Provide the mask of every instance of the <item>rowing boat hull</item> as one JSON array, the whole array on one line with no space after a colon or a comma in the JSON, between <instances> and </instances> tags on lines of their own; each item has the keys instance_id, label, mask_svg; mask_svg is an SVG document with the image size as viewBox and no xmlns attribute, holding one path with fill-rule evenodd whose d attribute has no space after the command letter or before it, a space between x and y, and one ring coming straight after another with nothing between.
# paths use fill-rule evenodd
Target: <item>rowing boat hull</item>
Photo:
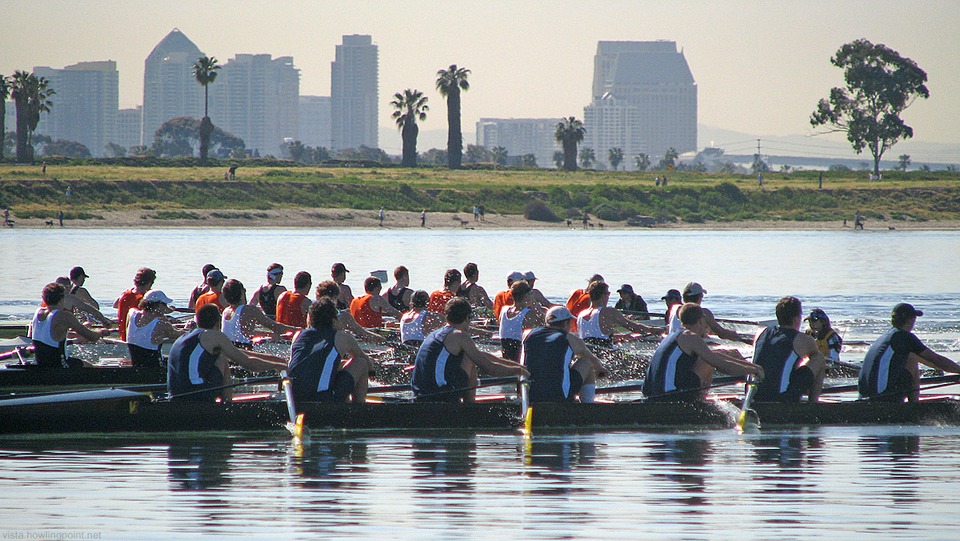
<instances>
[{"instance_id":1,"label":"rowing boat hull","mask_svg":"<svg viewBox=\"0 0 960 541\"><path fill-rule=\"evenodd\" d=\"M165 367L89 367L68 369L40 367L34 365L14 366L0 369L0 389L4 392L12 392L39 387L65 388L72 386L80 386L87 387L120 385L125 386L144 385L165 383L167 374Z\"/></svg>"}]
</instances>

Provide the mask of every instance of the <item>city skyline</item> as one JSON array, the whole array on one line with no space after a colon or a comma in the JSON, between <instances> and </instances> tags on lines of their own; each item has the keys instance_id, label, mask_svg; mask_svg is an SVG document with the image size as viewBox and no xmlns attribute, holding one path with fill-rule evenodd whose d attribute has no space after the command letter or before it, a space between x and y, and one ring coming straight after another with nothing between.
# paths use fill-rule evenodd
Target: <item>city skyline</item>
<instances>
[{"instance_id":1,"label":"city skyline","mask_svg":"<svg viewBox=\"0 0 960 541\"><path fill-rule=\"evenodd\" d=\"M391 126L386 103L395 91L417 87L431 99L431 113L421 130L444 130L443 100L434 89L435 71L454 62L471 70L471 89L463 98L463 126L471 126L482 117L519 118L582 116L584 106L591 102L593 58L598 40L675 40L689 62L699 89L699 123L728 130L770 136L811 133L808 119L818 100L842 82L841 71L829 64L829 57L844 43L861 37L884 43L916 61L928 74L931 99L919 101L903 115L918 141L960 144L960 101L960 65L954 52L960 49L960 40L953 29L960 20L960 3L937 1L918 3L883 1L861 4L802 1L787 5L728 2L659 2L599 1L587 8L571 2L513 4L494 0L478 5L457 0L437 5L414 1L411 11L419 16L415 25L400 25L375 2L287 2L280 10L275 4L256 1L242 4L219 0L197 6L176 0L159 5L98 0L72 5L46 0L29 3L1 0L0 4L8 20L26 20L41 12L44 40L35 40L36 26L16 24L0 35L0 74L40 66L64 66L80 62L116 60L120 74L120 108L142 105L143 59L163 36L178 26L202 51L223 61L239 53L292 56L301 73L301 95L330 95L330 64L342 34L370 34L380 50L379 127ZM398 141L381 141L382 148L399 147Z\"/></svg>"}]
</instances>

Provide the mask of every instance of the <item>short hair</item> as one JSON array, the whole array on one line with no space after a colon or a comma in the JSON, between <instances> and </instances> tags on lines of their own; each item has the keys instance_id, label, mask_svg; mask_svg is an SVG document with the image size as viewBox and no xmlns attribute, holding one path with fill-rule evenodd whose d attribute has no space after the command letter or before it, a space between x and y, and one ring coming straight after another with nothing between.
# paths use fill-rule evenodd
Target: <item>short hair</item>
<instances>
[{"instance_id":1,"label":"short hair","mask_svg":"<svg viewBox=\"0 0 960 541\"><path fill-rule=\"evenodd\" d=\"M55 283L62 285L64 288L71 287L72 285L70 278L65 276L61 276L55 279Z\"/></svg>"},{"instance_id":2,"label":"short hair","mask_svg":"<svg viewBox=\"0 0 960 541\"><path fill-rule=\"evenodd\" d=\"M418 308L425 308L429 303L429 293L424 290L418 290L414 292L411 298L411 306Z\"/></svg>"},{"instance_id":3,"label":"short hair","mask_svg":"<svg viewBox=\"0 0 960 541\"><path fill-rule=\"evenodd\" d=\"M145 286L154 282L156 278L156 271L149 268L143 267L138 270L134 278L134 284L138 286Z\"/></svg>"},{"instance_id":4,"label":"short hair","mask_svg":"<svg viewBox=\"0 0 960 541\"><path fill-rule=\"evenodd\" d=\"M210 263L206 264L202 267L202 274L204 278L205 279L207 275L210 271L215 269L217 268L214 264Z\"/></svg>"},{"instance_id":5,"label":"short hair","mask_svg":"<svg viewBox=\"0 0 960 541\"><path fill-rule=\"evenodd\" d=\"M688 293L685 291L682 295L682 301L685 303L690 303L696 301L694 300L702 299L704 293L702 292L696 294Z\"/></svg>"},{"instance_id":6,"label":"short hair","mask_svg":"<svg viewBox=\"0 0 960 541\"><path fill-rule=\"evenodd\" d=\"M468 301L461 297L453 297L445 304L444 311L446 321L451 324L460 324L469 319L472 314L472 307Z\"/></svg>"},{"instance_id":7,"label":"short hair","mask_svg":"<svg viewBox=\"0 0 960 541\"><path fill-rule=\"evenodd\" d=\"M382 284L379 278L372 276L368 276L364 281L364 291L367 293L372 293L378 289L382 288Z\"/></svg>"},{"instance_id":8,"label":"short hair","mask_svg":"<svg viewBox=\"0 0 960 541\"><path fill-rule=\"evenodd\" d=\"M231 305L238 305L242 300L242 295L244 288L243 284L239 280L233 279L228 279L224 284L221 293L224 299Z\"/></svg>"},{"instance_id":9,"label":"short hair","mask_svg":"<svg viewBox=\"0 0 960 541\"><path fill-rule=\"evenodd\" d=\"M462 281L462 276L459 270L455 269L450 269L445 272L444 277L444 286L450 285L454 283Z\"/></svg>"},{"instance_id":10,"label":"short hair","mask_svg":"<svg viewBox=\"0 0 960 541\"><path fill-rule=\"evenodd\" d=\"M66 293L66 289L63 285L56 282L47 284L43 289L41 297L45 305L49 307L59 304L64 298Z\"/></svg>"},{"instance_id":11,"label":"short hair","mask_svg":"<svg viewBox=\"0 0 960 541\"><path fill-rule=\"evenodd\" d=\"M326 328L332 326L334 320L338 318L339 312L333 300L327 297L324 297L312 303L308 311L308 325L314 329Z\"/></svg>"},{"instance_id":12,"label":"short hair","mask_svg":"<svg viewBox=\"0 0 960 541\"><path fill-rule=\"evenodd\" d=\"M323 297L336 298L339 296L340 290L339 286L333 280L326 280L318 283L315 289L316 296L318 299Z\"/></svg>"},{"instance_id":13,"label":"short hair","mask_svg":"<svg viewBox=\"0 0 960 541\"><path fill-rule=\"evenodd\" d=\"M476 263L470 262L464 266L463 271L463 276L467 277L468 279L473 280L478 276L478 267Z\"/></svg>"},{"instance_id":14,"label":"short hair","mask_svg":"<svg viewBox=\"0 0 960 541\"><path fill-rule=\"evenodd\" d=\"M797 297L787 296L780 299L776 306L776 314L778 325L783 325L790 324L797 317L802 315L802 307L801 302Z\"/></svg>"},{"instance_id":15,"label":"short hair","mask_svg":"<svg viewBox=\"0 0 960 541\"><path fill-rule=\"evenodd\" d=\"M680 322L686 327L690 327L698 323L703 317L704 312L702 307L695 303L685 303L680 308L677 315L680 319Z\"/></svg>"},{"instance_id":16,"label":"short hair","mask_svg":"<svg viewBox=\"0 0 960 541\"><path fill-rule=\"evenodd\" d=\"M522 301L532 290L532 288L526 280L517 280L511 284L510 289L511 295L515 303Z\"/></svg>"},{"instance_id":17,"label":"short hair","mask_svg":"<svg viewBox=\"0 0 960 541\"><path fill-rule=\"evenodd\" d=\"M204 305L195 312L195 320L199 328L206 329L212 329L217 328L221 320L221 314L219 308L216 303L209 303Z\"/></svg>"},{"instance_id":18,"label":"short hair","mask_svg":"<svg viewBox=\"0 0 960 541\"><path fill-rule=\"evenodd\" d=\"M601 274L595 274L591 276L591 277L588 281L588 283L597 282L604 282L604 278Z\"/></svg>"},{"instance_id":19,"label":"short hair","mask_svg":"<svg viewBox=\"0 0 960 541\"><path fill-rule=\"evenodd\" d=\"M406 266L400 265L395 268L393 274L394 278L398 280L404 276L409 276L409 271Z\"/></svg>"},{"instance_id":20,"label":"short hair","mask_svg":"<svg viewBox=\"0 0 960 541\"><path fill-rule=\"evenodd\" d=\"M609 292L609 286L605 282L601 281L594 281L589 284L587 288L587 292L590 296L591 302L599 300L605 295Z\"/></svg>"},{"instance_id":21,"label":"short hair","mask_svg":"<svg viewBox=\"0 0 960 541\"><path fill-rule=\"evenodd\" d=\"M305 271L301 271L296 274L294 281L294 287L297 289L301 289L309 286L312 282L312 277L309 272Z\"/></svg>"}]
</instances>

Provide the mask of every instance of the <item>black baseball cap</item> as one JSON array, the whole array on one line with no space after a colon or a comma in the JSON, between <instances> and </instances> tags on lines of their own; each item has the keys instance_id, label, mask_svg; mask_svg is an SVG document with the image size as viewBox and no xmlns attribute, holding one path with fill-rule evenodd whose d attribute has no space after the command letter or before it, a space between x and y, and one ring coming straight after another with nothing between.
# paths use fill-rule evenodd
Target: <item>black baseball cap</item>
<instances>
[{"instance_id":1,"label":"black baseball cap","mask_svg":"<svg viewBox=\"0 0 960 541\"><path fill-rule=\"evenodd\" d=\"M69 274L70 279L74 280L82 276L82 277L86 278L90 276L85 273L84 268L77 266L72 268Z\"/></svg>"},{"instance_id":2,"label":"black baseball cap","mask_svg":"<svg viewBox=\"0 0 960 541\"><path fill-rule=\"evenodd\" d=\"M923 311L916 309L913 305L906 303L900 303L895 306L891 312L891 319L895 326L901 324L913 317L918 317L924 315Z\"/></svg>"},{"instance_id":3,"label":"black baseball cap","mask_svg":"<svg viewBox=\"0 0 960 541\"><path fill-rule=\"evenodd\" d=\"M667 292L665 296L661 297L661 300L674 299L682 302L682 296L679 290L676 289L672 289Z\"/></svg>"},{"instance_id":4,"label":"black baseball cap","mask_svg":"<svg viewBox=\"0 0 960 541\"><path fill-rule=\"evenodd\" d=\"M337 274L341 272L350 272L345 266L343 263L338 262L333 265L331 270L331 274Z\"/></svg>"}]
</instances>

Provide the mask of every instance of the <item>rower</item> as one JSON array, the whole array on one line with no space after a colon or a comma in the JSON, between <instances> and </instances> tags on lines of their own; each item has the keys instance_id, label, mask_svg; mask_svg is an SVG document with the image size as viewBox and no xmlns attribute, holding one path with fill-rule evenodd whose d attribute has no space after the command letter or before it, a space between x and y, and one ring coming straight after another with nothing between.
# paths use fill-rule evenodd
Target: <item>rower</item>
<instances>
[{"instance_id":1,"label":"rower","mask_svg":"<svg viewBox=\"0 0 960 541\"><path fill-rule=\"evenodd\" d=\"M62 306L67 291L62 284L51 283L46 285L42 291L43 304L35 313L28 333L33 342L36 362L39 367L72 368L82 366L80 359L68 358L66 351L66 341L68 332L73 329L82 339L95 343L100 337L109 334L109 329L102 329L98 332L89 329L81 324L71 312Z\"/></svg>"},{"instance_id":2,"label":"rower","mask_svg":"<svg viewBox=\"0 0 960 541\"><path fill-rule=\"evenodd\" d=\"M647 305L643 298L639 295L635 293L631 284L623 284L617 291L620 297L614 307L618 310L631 312L635 319L642 320L649 320L650 318Z\"/></svg>"},{"instance_id":3,"label":"rower","mask_svg":"<svg viewBox=\"0 0 960 541\"><path fill-rule=\"evenodd\" d=\"M113 307L117 309L117 317L119 324L119 339L126 342L127 315L131 309L138 307L145 293L152 288L156 279L156 271L146 267L141 267L137 272L134 278L134 287L123 292L114 302Z\"/></svg>"},{"instance_id":4,"label":"rower","mask_svg":"<svg viewBox=\"0 0 960 541\"><path fill-rule=\"evenodd\" d=\"M195 287L191 292L188 304L188 310L195 310L195 304L198 298L203 294L209 291L209 287L206 282L206 277L209 272L217 268L215 265L209 263L202 266L202 275L203 279L200 284Z\"/></svg>"},{"instance_id":5,"label":"rower","mask_svg":"<svg viewBox=\"0 0 960 541\"><path fill-rule=\"evenodd\" d=\"M497 357L479 350L470 335L466 332L469 327L472 308L464 298L452 298L444 307L446 325L427 336L420 348L415 359L412 382L415 399L431 401L454 402L474 402L478 380L478 369L491 376L526 375L526 370L518 363Z\"/></svg>"},{"instance_id":6,"label":"rower","mask_svg":"<svg viewBox=\"0 0 960 541\"><path fill-rule=\"evenodd\" d=\"M525 275L517 270L509 274L506 279L507 289L496 294L493 303L493 310L495 318L499 321L500 315L504 307L513 304L510 288L514 282L524 279Z\"/></svg>"},{"instance_id":7,"label":"rower","mask_svg":"<svg viewBox=\"0 0 960 541\"><path fill-rule=\"evenodd\" d=\"M197 310L206 304L214 304L221 312L226 308L228 304L222 297L222 289L227 277L218 269L213 269L206 275L206 283L208 287L208 291L199 296L193 308Z\"/></svg>"},{"instance_id":8,"label":"rower","mask_svg":"<svg viewBox=\"0 0 960 541\"><path fill-rule=\"evenodd\" d=\"M470 262L465 265L463 269L463 276L465 280L457 290L456 295L467 299L475 308L483 307L492 309L493 304L485 289L477 283L479 276L479 271L476 263Z\"/></svg>"},{"instance_id":9,"label":"rower","mask_svg":"<svg viewBox=\"0 0 960 541\"><path fill-rule=\"evenodd\" d=\"M821 353L824 355L828 362L839 362L843 342L842 338L836 330L832 328L829 317L821 308L814 308L805 319L809 324L809 328L805 333L813 336Z\"/></svg>"},{"instance_id":10,"label":"rower","mask_svg":"<svg viewBox=\"0 0 960 541\"><path fill-rule=\"evenodd\" d=\"M546 326L533 329L526 332L523 337L520 362L530 372L529 391L529 399L531 403L540 402L571 402L579 395L580 401L584 403L594 402L596 383L596 378L605 376L609 373L600 360L589 350L584 342L574 333L569 331L575 318L565 306L553 306L546 312Z\"/></svg>"},{"instance_id":11,"label":"rower","mask_svg":"<svg viewBox=\"0 0 960 541\"><path fill-rule=\"evenodd\" d=\"M364 281L364 295L353 300L350 306L350 313L357 322L365 328L373 328L378 329L383 326L383 315L386 314L398 319L401 314L380 295L382 284L379 278L370 275Z\"/></svg>"},{"instance_id":12,"label":"rower","mask_svg":"<svg viewBox=\"0 0 960 541\"><path fill-rule=\"evenodd\" d=\"M737 341L749 344L753 344L753 338L749 336L742 336L732 329L728 329L720 325L716 320L712 312L708 309L704 308L704 316L711 333L722 339L732 341ZM693 303L701 305L704 296L707 292L698 282L690 282L685 286L682 296L683 303ZM674 332L680 328L681 322L675 317L670 320L668 328L668 334Z\"/></svg>"},{"instance_id":13,"label":"rower","mask_svg":"<svg viewBox=\"0 0 960 541\"><path fill-rule=\"evenodd\" d=\"M554 306L536 286L537 277L533 271L528 271L524 273L524 280L527 281L531 288L530 294L532 298L533 303L540 306L545 310L549 309L550 307Z\"/></svg>"},{"instance_id":14,"label":"rower","mask_svg":"<svg viewBox=\"0 0 960 541\"><path fill-rule=\"evenodd\" d=\"M461 273L456 269L450 269L445 272L443 280L443 288L435 291L430 294L430 300L428 306L429 310L434 312L441 313L444 311L446 303L455 296L460 287L462 279Z\"/></svg>"},{"instance_id":15,"label":"rower","mask_svg":"<svg viewBox=\"0 0 960 541\"><path fill-rule=\"evenodd\" d=\"M387 343L386 337L368 331L357 322L348 310L340 310L340 314L338 320L340 329L349 332L362 341L383 344ZM315 289L317 300L327 297L336 303L340 292L338 284L331 280L327 280L318 284Z\"/></svg>"},{"instance_id":16,"label":"rower","mask_svg":"<svg viewBox=\"0 0 960 541\"><path fill-rule=\"evenodd\" d=\"M704 309L696 303L686 303L679 309L678 318L682 326L679 330L668 335L658 346L649 363L642 391L649 401L690 402L702 400L710 387L716 371L735 376L752 375L762 380L765 372L762 367L732 356L727 352L711 349L704 340L709 331Z\"/></svg>"},{"instance_id":17,"label":"rower","mask_svg":"<svg viewBox=\"0 0 960 541\"><path fill-rule=\"evenodd\" d=\"M287 290L280 294L277 300L276 313L276 321L283 324L304 329L307 324L307 315L311 302L308 296L312 285L312 277L309 272L299 271L294 278L294 290Z\"/></svg>"},{"instance_id":18,"label":"rower","mask_svg":"<svg viewBox=\"0 0 960 541\"><path fill-rule=\"evenodd\" d=\"M266 328L273 332L273 339L277 341L281 340L284 333L297 331L298 328L286 325L273 320L269 319L259 307L253 304L247 304L246 290L242 283L234 278L224 282L221 298L227 303L227 307L223 310L221 326L223 333L239 348L249 350L253 347L252 337L258 327Z\"/></svg>"},{"instance_id":19,"label":"rower","mask_svg":"<svg viewBox=\"0 0 960 541\"><path fill-rule=\"evenodd\" d=\"M512 305L508 305L501 311L499 323L499 333L503 358L519 362L524 330L528 330L543 324L544 316L541 308L533 304L533 300L530 295L531 287L525 280L514 281L511 287L511 295L514 301Z\"/></svg>"},{"instance_id":20,"label":"rower","mask_svg":"<svg viewBox=\"0 0 960 541\"><path fill-rule=\"evenodd\" d=\"M410 310L403 314L400 320L401 344L414 348L419 348L426 336L443 325L443 315L428 310L429 294L423 290L419 290L412 294Z\"/></svg>"},{"instance_id":21,"label":"rower","mask_svg":"<svg viewBox=\"0 0 960 541\"><path fill-rule=\"evenodd\" d=\"M339 292L336 301L336 306L338 310L347 310L354 297L353 297L351 288L345 283L346 275L349 271L343 263L338 262L333 265L331 269L331 277L338 287Z\"/></svg>"},{"instance_id":22,"label":"rower","mask_svg":"<svg viewBox=\"0 0 960 541\"><path fill-rule=\"evenodd\" d=\"M259 306L266 316L271 319L276 319L276 309L277 301L280 295L287 290L284 286L280 285L284 271L283 266L278 263L273 263L267 267L266 283L257 288L251 297Z\"/></svg>"},{"instance_id":23,"label":"rower","mask_svg":"<svg viewBox=\"0 0 960 541\"><path fill-rule=\"evenodd\" d=\"M308 317L308 327L298 333L292 344L289 369L295 401L354 403L365 403L368 379L373 366L371 360L362 350L354 338L340 330L339 320L342 316L331 299L325 297L311 304Z\"/></svg>"},{"instance_id":24,"label":"rower","mask_svg":"<svg viewBox=\"0 0 960 541\"><path fill-rule=\"evenodd\" d=\"M218 329L221 316L215 304L208 304L197 309L195 316L196 328L176 340L171 348L168 360L167 385L169 398L174 399L205 401L213 401L219 398L229 399L230 395L229 390L224 388L232 383L229 365L230 360L251 371L280 370L286 366L286 360L272 355L241 351Z\"/></svg>"},{"instance_id":25,"label":"rower","mask_svg":"<svg viewBox=\"0 0 960 541\"><path fill-rule=\"evenodd\" d=\"M144 295L138 307L130 310L127 316L126 341L133 367L153 367L165 365L161 352L161 346L165 343L172 343L184 333L177 331L165 316L174 310L172 306L173 301L160 290L149 290Z\"/></svg>"},{"instance_id":26,"label":"rower","mask_svg":"<svg viewBox=\"0 0 960 541\"><path fill-rule=\"evenodd\" d=\"M402 265L395 268L393 275L395 279L394 285L387 289L384 296L389 304L402 313L410 309L411 299L414 291L409 287L409 270Z\"/></svg>"},{"instance_id":27,"label":"rower","mask_svg":"<svg viewBox=\"0 0 960 541\"><path fill-rule=\"evenodd\" d=\"M582 289L577 289L571 292L565 305L568 309L575 317L579 315L580 312L590 307L591 301L590 296L586 288ZM604 282L604 278L599 274L595 274L588 279L588 284L587 288L589 288L589 284L596 282Z\"/></svg>"},{"instance_id":28,"label":"rower","mask_svg":"<svg viewBox=\"0 0 960 541\"><path fill-rule=\"evenodd\" d=\"M812 336L800 332L803 317L801 301L795 297L788 296L779 300L776 307L777 325L766 328L758 334L754 342L753 362L763 367L767 378L757 386L755 400L770 402L799 402L802 395L807 395L810 402L817 402L822 389L825 372L825 358L818 348L816 342Z\"/></svg>"},{"instance_id":29,"label":"rower","mask_svg":"<svg viewBox=\"0 0 960 541\"><path fill-rule=\"evenodd\" d=\"M913 332L918 317L923 316L922 311L907 303L898 303L891 312L891 328L874 342L865 356L859 377L858 386L861 397L876 400L901 402L905 399L916 403L919 399L920 380L919 363L947 372L960 373L960 365L952 360L929 349Z\"/></svg>"},{"instance_id":30,"label":"rower","mask_svg":"<svg viewBox=\"0 0 960 541\"><path fill-rule=\"evenodd\" d=\"M601 281L595 281L590 283L587 290L590 300L590 306L580 312L577 318L577 326L580 337L587 343L607 348L613 347L611 336L617 328L625 328L634 332L648 335L659 334L663 329L645 325L626 318L620 311L608 306L610 294L609 286Z\"/></svg>"},{"instance_id":31,"label":"rower","mask_svg":"<svg viewBox=\"0 0 960 541\"><path fill-rule=\"evenodd\" d=\"M668 327L668 331L674 327L672 322L676 316L676 312L682 306L683 302L682 296L679 290L675 289L670 289L661 299L665 304L665 317Z\"/></svg>"},{"instance_id":32,"label":"rower","mask_svg":"<svg viewBox=\"0 0 960 541\"><path fill-rule=\"evenodd\" d=\"M82 267L76 266L71 269L69 275L71 284L68 290L70 294L74 295L80 300L93 307L99 310L100 306L84 286L86 278L89 278Z\"/></svg>"},{"instance_id":33,"label":"rower","mask_svg":"<svg viewBox=\"0 0 960 541\"><path fill-rule=\"evenodd\" d=\"M63 286L66 291L63 301L63 309L71 312L78 317L83 314L87 321L98 321L105 326L109 326L113 324L111 320L105 316L95 307L82 300L77 296L70 292L73 286L73 284L69 277L61 276L54 281Z\"/></svg>"}]
</instances>

